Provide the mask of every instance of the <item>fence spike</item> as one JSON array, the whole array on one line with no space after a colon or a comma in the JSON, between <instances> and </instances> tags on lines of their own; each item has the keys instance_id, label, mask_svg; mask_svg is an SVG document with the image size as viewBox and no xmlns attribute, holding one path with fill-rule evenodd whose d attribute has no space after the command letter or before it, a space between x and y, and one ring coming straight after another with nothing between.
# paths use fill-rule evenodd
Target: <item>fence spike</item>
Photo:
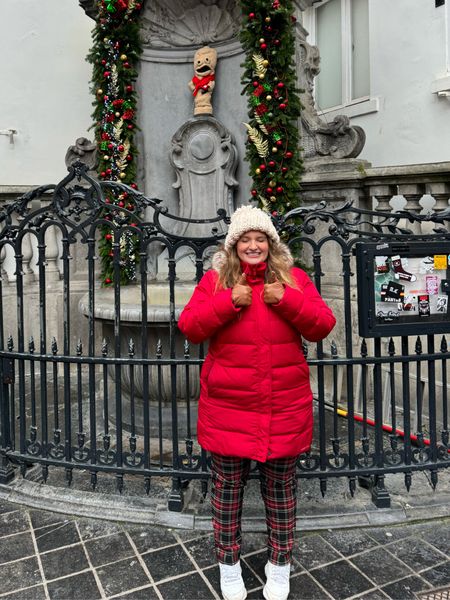
<instances>
[{"instance_id":1,"label":"fence spike","mask_svg":"<svg viewBox=\"0 0 450 600\"><path fill-rule=\"evenodd\" d=\"M412 477L410 472L406 472L408 473L405 473L405 486L408 492L410 491L410 489L412 481Z\"/></svg>"},{"instance_id":2,"label":"fence spike","mask_svg":"<svg viewBox=\"0 0 450 600\"><path fill-rule=\"evenodd\" d=\"M307 358L308 354L308 346L304 340L302 343L302 347L303 353L305 358Z\"/></svg>"},{"instance_id":3,"label":"fence spike","mask_svg":"<svg viewBox=\"0 0 450 600\"><path fill-rule=\"evenodd\" d=\"M30 336L29 343L29 351L31 354L34 353L35 349L35 344L33 336Z\"/></svg>"},{"instance_id":4,"label":"fence spike","mask_svg":"<svg viewBox=\"0 0 450 600\"><path fill-rule=\"evenodd\" d=\"M188 340L186 339L184 342L184 355L185 359L188 359L190 356L190 345Z\"/></svg>"},{"instance_id":5,"label":"fence spike","mask_svg":"<svg viewBox=\"0 0 450 600\"><path fill-rule=\"evenodd\" d=\"M77 356L81 356L82 354L82 343L81 339L79 339L76 348L76 352Z\"/></svg>"},{"instance_id":6,"label":"fence spike","mask_svg":"<svg viewBox=\"0 0 450 600\"><path fill-rule=\"evenodd\" d=\"M162 344L161 339L158 339L157 345L156 348L156 358L160 359L162 356Z\"/></svg>"},{"instance_id":7,"label":"fence spike","mask_svg":"<svg viewBox=\"0 0 450 600\"><path fill-rule=\"evenodd\" d=\"M322 497L326 497L325 496L327 489L327 480L324 478L320 478L320 489Z\"/></svg>"},{"instance_id":8,"label":"fence spike","mask_svg":"<svg viewBox=\"0 0 450 600\"><path fill-rule=\"evenodd\" d=\"M66 468L65 471L67 486L70 487L71 487L73 475L72 468Z\"/></svg>"},{"instance_id":9,"label":"fence spike","mask_svg":"<svg viewBox=\"0 0 450 600\"><path fill-rule=\"evenodd\" d=\"M132 338L130 338L128 344L128 349L129 357L133 357L135 352L135 346L134 342Z\"/></svg>"},{"instance_id":10,"label":"fence spike","mask_svg":"<svg viewBox=\"0 0 450 600\"><path fill-rule=\"evenodd\" d=\"M438 473L436 469L432 469L430 475L430 479L433 490L435 490L438 482Z\"/></svg>"},{"instance_id":11,"label":"fence spike","mask_svg":"<svg viewBox=\"0 0 450 600\"><path fill-rule=\"evenodd\" d=\"M421 337L417 337L415 346L415 350L416 354L421 354L422 352L422 342L420 338Z\"/></svg>"},{"instance_id":12,"label":"fence spike","mask_svg":"<svg viewBox=\"0 0 450 600\"><path fill-rule=\"evenodd\" d=\"M448 351L448 347L447 343L446 338L445 336L442 336L440 348L440 350L442 353L446 353Z\"/></svg>"},{"instance_id":13,"label":"fence spike","mask_svg":"<svg viewBox=\"0 0 450 600\"><path fill-rule=\"evenodd\" d=\"M355 492L356 488L356 477L352 476L353 477L349 477L349 490L352 497L354 497Z\"/></svg>"},{"instance_id":14,"label":"fence spike","mask_svg":"<svg viewBox=\"0 0 450 600\"><path fill-rule=\"evenodd\" d=\"M8 350L9 351L13 351L14 347L14 344L12 335L10 334L8 338L7 346Z\"/></svg>"},{"instance_id":15,"label":"fence spike","mask_svg":"<svg viewBox=\"0 0 450 600\"><path fill-rule=\"evenodd\" d=\"M393 356L395 353L395 346L393 338L391 337L388 344L388 352L390 356Z\"/></svg>"},{"instance_id":16,"label":"fence spike","mask_svg":"<svg viewBox=\"0 0 450 600\"><path fill-rule=\"evenodd\" d=\"M331 355L333 359L338 357L338 351L337 346L335 340L332 340L330 349L331 353Z\"/></svg>"},{"instance_id":17,"label":"fence spike","mask_svg":"<svg viewBox=\"0 0 450 600\"><path fill-rule=\"evenodd\" d=\"M57 345L57 341L55 337L52 337L51 344L51 350L53 355L56 355L58 350Z\"/></svg>"},{"instance_id":18,"label":"fence spike","mask_svg":"<svg viewBox=\"0 0 450 600\"><path fill-rule=\"evenodd\" d=\"M360 352L360 353L363 358L367 357L368 352L367 345L365 338L363 338L361 343Z\"/></svg>"},{"instance_id":19,"label":"fence spike","mask_svg":"<svg viewBox=\"0 0 450 600\"><path fill-rule=\"evenodd\" d=\"M108 343L106 339L104 338L103 338L101 350L102 354L102 356L106 357L108 353Z\"/></svg>"}]
</instances>

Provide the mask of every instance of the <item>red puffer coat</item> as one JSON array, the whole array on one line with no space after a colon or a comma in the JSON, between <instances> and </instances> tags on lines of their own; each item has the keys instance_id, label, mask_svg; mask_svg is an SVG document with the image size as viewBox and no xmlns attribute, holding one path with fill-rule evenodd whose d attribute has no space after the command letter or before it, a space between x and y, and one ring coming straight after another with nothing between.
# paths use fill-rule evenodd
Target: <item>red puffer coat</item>
<instances>
[{"instance_id":1,"label":"red puffer coat","mask_svg":"<svg viewBox=\"0 0 450 600\"><path fill-rule=\"evenodd\" d=\"M234 307L231 298L232 289L216 289L217 273L214 269L207 272L197 286L189 302L180 316L178 326L190 341L197 344L210 338L209 351L201 371L201 390L198 415L198 441L204 449L223 455L244 457L263 462L283 457L295 456L310 449L313 428L312 395L309 380L309 369L303 354L301 336L310 341L319 341L329 334L335 323L334 316L305 272L297 268L291 268L299 289L286 287L282 300L277 304L267 305L262 299L266 264L256 265L245 265L247 281L252 288L252 304L241 309Z\"/></svg>"}]
</instances>

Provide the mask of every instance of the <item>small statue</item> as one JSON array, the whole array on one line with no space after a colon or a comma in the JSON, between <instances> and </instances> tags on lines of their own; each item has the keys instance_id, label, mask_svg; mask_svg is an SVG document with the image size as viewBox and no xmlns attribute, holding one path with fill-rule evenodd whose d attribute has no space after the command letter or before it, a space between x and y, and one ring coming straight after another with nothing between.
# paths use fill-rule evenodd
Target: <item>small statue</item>
<instances>
[{"instance_id":1,"label":"small statue","mask_svg":"<svg viewBox=\"0 0 450 600\"><path fill-rule=\"evenodd\" d=\"M193 93L194 99L194 115L200 115L202 114L213 115L213 110L211 102L212 94L215 84L215 70L217 62L217 54L216 50L205 45L195 53L194 60L194 69L195 75L189 83L189 87Z\"/></svg>"},{"instance_id":2,"label":"small statue","mask_svg":"<svg viewBox=\"0 0 450 600\"><path fill-rule=\"evenodd\" d=\"M88 166L89 170L89 175L95 175L98 162L96 144L84 137L81 137L76 140L75 144L70 146L66 152L65 161L66 167L68 167L76 161L79 160Z\"/></svg>"}]
</instances>

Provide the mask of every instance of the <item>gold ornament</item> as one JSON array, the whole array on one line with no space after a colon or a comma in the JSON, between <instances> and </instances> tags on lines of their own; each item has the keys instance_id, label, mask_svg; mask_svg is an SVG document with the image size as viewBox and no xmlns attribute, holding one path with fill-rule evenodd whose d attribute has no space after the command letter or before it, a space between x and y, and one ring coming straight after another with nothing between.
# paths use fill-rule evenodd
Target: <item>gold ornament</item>
<instances>
[{"instance_id":1,"label":"gold ornament","mask_svg":"<svg viewBox=\"0 0 450 600\"><path fill-rule=\"evenodd\" d=\"M260 80L262 80L266 77L265 76L264 74L259 74L259 76L258 76Z\"/></svg>"},{"instance_id":2,"label":"gold ornament","mask_svg":"<svg viewBox=\"0 0 450 600\"><path fill-rule=\"evenodd\" d=\"M116 112L115 115L117 118L120 117L120 112Z\"/></svg>"},{"instance_id":3,"label":"gold ornament","mask_svg":"<svg viewBox=\"0 0 450 600\"><path fill-rule=\"evenodd\" d=\"M106 161L109 161L110 157L108 155L104 155L103 159Z\"/></svg>"},{"instance_id":4,"label":"gold ornament","mask_svg":"<svg viewBox=\"0 0 450 600\"><path fill-rule=\"evenodd\" d=\"M125 61L127 60L127 56L126 54L122 54L121 56L120 54L120 59L121 61Z\"/></svg>"},{"instance_id":5,"label":"gold ornament","mask_svg":"<svg viewBox=\"0 0 450 600\"><path fill-rule=\"evenodd\" d=\"M269 186L271 187L275 187L276 183L274 180L272 180L269 182Z\"/></svg>"},{"instance_id":6,"label":"gold ornament","mask_svg":"<svg viewBox=\"0 0 450 600\"><path fill-rule=\"evenodd\" d=\"M257 76L261 79L263 79L265 74L266 74L267 68L268 67L264 65L265 60L263 56L259 53L256 53L252 55L252 59L255 65L255 71Z\"/></svg>"},{"instance_id":7,"label":"gold ornament","mask_svg":"<svg viewBox=\"0 0 450 600\"><path fill-rule=\"evenodd\" d=\"M126 177L126 173L125 172L121 172L119 176L121 178L119 179L124 179Z\"/></svg>"},{"instance_id":8,"label":"gold ornament","mask_svg":"<svg viewBox=\"0 0 450 600\"><path fill-rule=\"evenodd\" d=\"M259 41L260 45L261 44L265 43L265 39L264 38L260 38Z\"/></svg>"},{"instance_id":9,"label":"gold ornament","mask_svg":"<svg viewBox=\"0 0 450 600\"><path fill-rule=\"evenodd\" d=\"M272 100L272 96L271 95L267 95L266 98L267 101L271 101Z\"/></svg>"},{"instance_id":10,"label":"gold ornament","mask_svg":"<svg viewBox=\"0 0 450 600\"><path fill-rule=\"evenodd\" d=\"M99 95L102 95L103 93L103 89L99 88L96 93Z\"/></svg>"},{"instance_id":11,"label":"gold ornament","mask_svg":"<svg viewBox=\"0 0 450 600\"><path fill-rule=\"evenodd\" d=\"M256 168L255 170L255 174L258 175L260 175L261 171L259 168Z\"/></svg>"},{"instance_id":12,"label":"gold ornament","mask_svg":"<svg viewBox=\"0 0 450 600\"><path fill-rule=\"evenodd\" d=\"M270 201L272 202L274 202L278 199L274 196L270 196Z\"/></svg>"},{"instance_id":13,"label":"gold ornament","mask_svg":"<svg viewBox=\"0 0 450 600\"><path fill-rule=\"evenodd\" d=\"M271 151L272 153L276 153L278 152L278 148L276 147L272 147Z\"/></svg>"},{"instance_id":14,"label":"gold ornament","mask_svg":"<svg viewBox=\"0 0 450 600\"><path fill-rule=\"evenodd\" d=\"M265 59L262 64L263 64L263 66L267 68L269 65L269 61L266 59Z\"/></svg>"},{"instance_id":15,"label":"gold ornament","mask_svg":"<svg viewBox=\"0 0 450 600\"><path fill-rule=\"evenodd\" d=\"M267 23L270 23L271 21L270 15L269 17L268 15L265 19L266 24Z\"/></svg>"}]
</instances>

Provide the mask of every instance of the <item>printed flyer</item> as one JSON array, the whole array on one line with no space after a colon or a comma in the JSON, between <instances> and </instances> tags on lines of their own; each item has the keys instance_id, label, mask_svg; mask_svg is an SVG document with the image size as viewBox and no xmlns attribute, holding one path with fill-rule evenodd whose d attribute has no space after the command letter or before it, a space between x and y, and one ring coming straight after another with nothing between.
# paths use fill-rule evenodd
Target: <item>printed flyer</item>
<instances>
[{"instance_id":1,"label":"printed flyer","mask_svg":"<svg viewBox=\"0 0 450 600\"><path fill-rule=\"evenodd\" d=\"M375 314L378 322L386 322L395 321L410 316L418 320L434 319L433 315L439 315L444 319L448 312L448 270L450 266L450 254L434 254L418 257L397 255L378 255L374 257L375 290Z\"/></svg>"}]
</instances>

